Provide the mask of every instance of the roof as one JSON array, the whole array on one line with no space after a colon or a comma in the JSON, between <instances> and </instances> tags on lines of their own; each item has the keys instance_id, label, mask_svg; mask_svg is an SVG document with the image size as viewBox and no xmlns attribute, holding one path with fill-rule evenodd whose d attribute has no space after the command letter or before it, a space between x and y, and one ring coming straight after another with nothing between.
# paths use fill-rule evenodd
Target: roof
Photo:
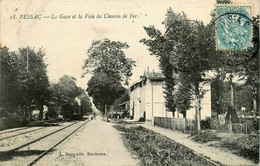
<instances>
[{"instance_id":1,"label":"roof","mask_svg":"<svg viewBox=\"0 0 260 166\"><path fill-rule=\"evenodd\" d=\"M139 76L142 78L132 83L129 87L130 88L135 85L138 84L139 84L143 81L147 79L151 80L152 81L163 81L164 79L164 77L161 72L157 72L151 71L153 72L145 71L143 75L144 76Z\"/></svg>"},{"instance_id":2,"label":"roof","mask_svg":"<svg viewBox=\"0 0 260 166\"><path fill-rule=\"evenodd\" d=\"M126 101L118 105L121 106L127 104L129 105L130 103L130 101Z\"/></svg>"},{"instance_id":3,"label":"roof","mask_svg":"<svg viewBox=\"0 0 260 166\"><path fill-rule=\"evenodd\" d=\"M152 71L154 72L145 71L144 74L143 78L144 77L148 78L146 79L155 80L163 80L164 78L164 77L161 72L156 72Z\"/></svg>"}]
</instances>

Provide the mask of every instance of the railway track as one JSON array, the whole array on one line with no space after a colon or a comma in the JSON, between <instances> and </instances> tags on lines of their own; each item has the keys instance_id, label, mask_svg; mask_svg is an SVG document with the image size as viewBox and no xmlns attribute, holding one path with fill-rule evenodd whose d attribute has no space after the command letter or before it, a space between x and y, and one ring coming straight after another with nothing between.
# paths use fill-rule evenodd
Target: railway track
<instances>
[{"instance_id":1,"label":"railway track","mask_svg":"<svg viewBox=\"0 0 260 166\"><path fill-rule=\"evenodd\" d=\"M43 127L39 128L31 130L24 132L13 135L7 136L3 138L0 138L0 141L10 138L15 137L17 136L26 134L32 132L44 129L46 127Z\"/></svg>"},{"instance_id":2,"label":"railway track","mask_svg":"<svg viewBox=\"0 0 260 166\"><path fill-rule=\"evenodd\" d=\"M0 145L0 157L6 153L8 151L13 152L11 151L17 147L19 147L28 142L32 142L37 139L43 136L51 133L56 131L57 130L64 128L71 125L76 122L71 122L67 123L64 123L64 124L52 127L44 127L38 130L39 127L35 128L34 126L32 129L26 131L22 130L20 132L15 133L11 135L9 134L5 134L1 136L4 137L5 135L5 138L1 138ZM0 159L1 161L1 157ZM22 131L22 134L21 132Z\"/></svg>"},{"instance_id":3,"label":"railway track","mask_svg":"<svg viewBox=\"0 0 260 166\"><path fill-rule=\"evenodd\" d=\"M44 156L54 149L54 148L65 140L72 135L87 123L90 120L85 121L79 121L71 124L55 131L36 139L19 146L7 151L4 151L0 152L0 161L6 161L6 164L9 165L13 163L9 163L9 161L4 158L6 158L14 156L20 157L24 157L25 156L16 155L16 153L23 152L23 149L29 148L35 146L36 148L38 143L38 147L42 145L43 142L49 142L49 143L56 139L56 140L59 139L60 140L56 141L54 145L46 145L49 147L41 151L43 152L35 157L33 156L34 159L32 160L31 159L28 161L31 161L28 165L33 165L38 161ZM61 136L55 135L56 134L60 133L62 132ZM48 137L50 140L52 141L48 141ZM63 136L62 137L62 138L59 137ZM26 159L25 159L26 161L28 160ZM36 154L31 154L34 155Z\"/></svg>"},{"instance_id":4,"label":"railway track","mask_svg":"<svg viewBox=\"0 0 260 166\"><path fill-rule=\"evenodd\" d=\"M0 132L0 135L8 133L10 133L22 130L28 129L30 127L21 127L23 128L19 128L17 129L11 130Z\"/></svg>"},{"instance_id":5,"label":"railway track","mask_svg":"<svg viewBox=\"0 0 260 166\"><path fill-rule=\"evenodd\" d=\"M12 130L11 128L9 131L5 131L1 132L0 130L0 141L10 138L26 134L32 132L40 130L46 128L48 126L55 126L59 124L55 123L55 125L51 123L52 124L46 123L44 127L24 127ZM3 138L2 135L5 135ZM18 134L13 133L15 132ZM28 130L28 131L25 130L29 129ZM30 130L31 129L33 130ZM26 131L23 131L24 130Z\"/></svg>"},{"instance_id":6,"label":"railway track","mask_svg":"<svg viewBox=\"0 0 260 166\"><path fill-rule=\"evenodd\" d=\"M90 121L88 119L87 121L78 127L65 137L53 146L47 150L45 151L41 154L35 159L31 162L27 165L29 166L32 166L33 165L43 157L46 155L53 149L64 141L69 137L76 132L88 122Z\"/></svg>"},{"instance_id":7,"label":"railway track","mask_svg":"<svg viewBox=\"0 0 260 166\"><path fill-rule=\"evenodd\" d=\"M41 137L33 140L24 144L14 148L10 150L4 151L2 154L2 156L5 156L15 152L16 151L24 147L36 142L41 140L49 136L54 134L67 128L76 124L77 123L78 123L80 122L76 122L74 123L73 123L69 125L55 131Z\"/></svg>"}]
</instances>

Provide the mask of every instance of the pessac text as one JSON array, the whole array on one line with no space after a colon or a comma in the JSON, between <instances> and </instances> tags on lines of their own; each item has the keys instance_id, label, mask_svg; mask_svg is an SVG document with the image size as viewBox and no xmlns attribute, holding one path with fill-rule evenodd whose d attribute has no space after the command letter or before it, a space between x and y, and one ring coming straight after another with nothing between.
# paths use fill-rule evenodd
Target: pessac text
<instances>
[{"instance_id":1,"label":"pessac text","mask_svg":"<svg viewBox=\"0 0 260 166\"><path fill-rule=\"evenodd\" d=\"M20 14L20 17L18 18L23 19L42 19L42 14Z\"/></svg>"}]
</instances>

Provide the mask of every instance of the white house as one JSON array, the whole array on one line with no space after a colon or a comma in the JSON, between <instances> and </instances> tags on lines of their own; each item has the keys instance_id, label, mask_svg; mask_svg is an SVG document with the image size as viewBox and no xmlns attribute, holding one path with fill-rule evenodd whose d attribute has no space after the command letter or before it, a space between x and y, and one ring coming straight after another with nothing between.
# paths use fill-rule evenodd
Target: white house
<instances>
[{"instance_id":1,"label":"white house","mask_svg":"<svg viewBox=\"0 0 260 166\"><path fill-rule=\"evenodd\" d=\"M165 100L163 90L164 82L164 78L162 74L157 72L153 72L145 71L143 76L141 76L139 80L130 85L129 89L130 93L130 116L135 120L139 120L152 121L153 117L173 117L171 112L166 111L165 104ZM205 81L200 84L201 89L204 91L204 96L201 101L201 119L205 119L207 117L211 117L211 90L210 81ZM195 101L192 101L192 105L193 107L186 112L186 118L191 119L195 119ZM175 117L183 118L183 116L176 111L175 113Z\"/></svg>"},{"instance_id":2,"label":"white house","mask_svg":"<svg viewBox=\"0 0 260 166\"><path fill-rule=\"evenodd\" d=\"M165 101L163 92L164 78L162 74L157 72L153 72L145 71L143 76L141 76L141 79L135 82L131 85L129 89L130 91L130 117L132 116L134 120L137 120L144 119L147 121L151 121L153 117L157 116L158 117L166 117Z\"/></svg>"}]
</instances>

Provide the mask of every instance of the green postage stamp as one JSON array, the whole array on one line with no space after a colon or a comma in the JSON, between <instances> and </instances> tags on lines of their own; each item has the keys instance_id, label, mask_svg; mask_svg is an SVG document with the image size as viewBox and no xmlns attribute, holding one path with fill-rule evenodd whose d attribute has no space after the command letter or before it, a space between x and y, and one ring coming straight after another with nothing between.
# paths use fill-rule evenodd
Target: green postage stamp
<instances>
[{"instance_id":1,"label":"green postage stamp","mask_svg":"<svg viewBox=\"0 0 260 166\"><path fill-rule=\"evenodd\" d=\"M216 49L219 50L242 50L247 49L247 48L252 46L252 24L251 20L252 12L252 6L250 5L217 5L216 8Z\"/></svg>"}]
</instances>

